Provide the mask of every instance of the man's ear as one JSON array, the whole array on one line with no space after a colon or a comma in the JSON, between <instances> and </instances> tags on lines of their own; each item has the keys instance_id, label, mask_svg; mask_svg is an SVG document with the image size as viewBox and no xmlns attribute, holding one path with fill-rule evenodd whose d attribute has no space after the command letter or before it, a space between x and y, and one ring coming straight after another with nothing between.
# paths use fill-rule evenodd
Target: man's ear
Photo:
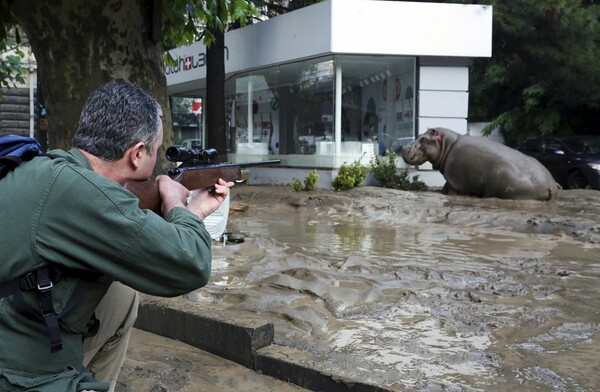
<instances>
[{"instance_id":1,"label":"man's ear","mask_svg":"<svg viewBox=\"0 0 600 392\"><path fill-rule=\"evenodd\" d=\"M139 142L130 147L127 152L128 160L132 167L135 169L139 168L144 157L148 152L147 151L145 143Z\"/></svg>"}]
</instances>

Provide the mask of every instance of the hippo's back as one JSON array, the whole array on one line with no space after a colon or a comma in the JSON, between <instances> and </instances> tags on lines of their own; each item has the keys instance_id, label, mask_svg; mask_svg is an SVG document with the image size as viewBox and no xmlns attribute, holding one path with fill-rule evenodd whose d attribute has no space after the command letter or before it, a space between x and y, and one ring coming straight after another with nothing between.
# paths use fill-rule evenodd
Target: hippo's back
<instances>
[{"instance_id":1,"label":"hippo's back","mask_svg":"<svg viewBox=\"0 0 600 392\"><path fill-rule=\"evenodd\" d=\"M505 198L548 200L555 197L558 186L550 172L536 159L506 145L482 137L468 136L462 136L457 140L456 153L463 157L471 155L469 165L476 171L485 171L488 178L487 190L496 194L490 196Z\"/></svg>"}]
</instances>

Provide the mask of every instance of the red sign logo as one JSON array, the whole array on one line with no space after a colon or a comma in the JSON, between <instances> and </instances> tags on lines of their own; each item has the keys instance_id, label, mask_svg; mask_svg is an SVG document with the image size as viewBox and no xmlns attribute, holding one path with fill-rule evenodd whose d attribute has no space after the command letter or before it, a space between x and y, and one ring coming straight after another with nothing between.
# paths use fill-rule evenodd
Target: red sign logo
<instances>
[{"instance_id":1,"label":"red sign logo","mask_svg":"<svg viewBox=\"0 0 600 392\"><path fill-rule=\"evenodd\" d=\"M198 116L202 115L202 102L200 101L194 101L192 104L192 113Z\"/></svg>"},{"instance_id":2,"label":"red sign logo","mask_svg":"<svg viewBox=\"0 0 600 392\"><path fill-rule=\"evenodd\" d=\"M184 62L184 70L188 70L192 69L192 67L193 57L191 56L187 57L185 57Z\"/></svg>"}]
</instances>

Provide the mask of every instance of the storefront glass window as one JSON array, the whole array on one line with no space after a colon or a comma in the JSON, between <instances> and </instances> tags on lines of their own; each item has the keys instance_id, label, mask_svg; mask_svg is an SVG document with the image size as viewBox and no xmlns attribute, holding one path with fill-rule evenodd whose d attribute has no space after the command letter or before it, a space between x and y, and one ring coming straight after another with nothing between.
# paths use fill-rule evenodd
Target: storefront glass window
<instances>
[{"instance_id":1,"label":"storefront glass window","mask_svg":"<svg viewBox=\"0 0 600 392\"><path fill-rule=\"evenodd\" d=\"M375 144L373 152L382 155L389 149L395 149L414 140L415 118L414 120L415 106L414 92L415 88L415 61L414 57L382 56L336 56L335 60L337 65L341 67L342 82L341 101L341 123L342 155L346 149L358 151L357 142L361 142L360 152L371 151L365 145L369 142Z\"/></svg>"},{"instance_id":2,"label":"storefront glass window","mask_svg":"<svg viewBox=\"0 0 600 392\"><path fill-rule=\"evenodd\" d=\"M413 140L414 136L414 111L415 61L413 57L383 56L358 56L336 55L276 66L235 76L226 82L229 123L234 142L230 151L249 159L246 155L279 155L289 165L311 167L338 167L345 162L350 163L360 158L366 165L375 154L383 154L388 149L394 149Z\"/></svg>"},{"instance_id":3,"label":"storefront glass window","mask_svg":"<svg viewBox=\"0 0 600 392\"><path fill-rule=\"evenodd\" d=\"M171 101L172 121L174 144L184 146L189 148L195 145L202 146L203 140L203 101L202 97L188 97L172 96Z\"/></svg>"},{"instance_id":4,"label":"storefront glass window","mask_svg":"<svg viewBox=\"0 0 600 392\"><path fill-rule=\"evenodd\" d=\"M273 67L237 76L226 83L227 95L231 102L229 118L231 127L235 129L236 148L235 152L240 155L285 155L286 163L305 166L331 166L331 154L322 156L326 161L316 162L317 142L323 140L333 140L333 89L334 83L333 62L331 57L326 57Z\"/></svg>"}]
</instances>

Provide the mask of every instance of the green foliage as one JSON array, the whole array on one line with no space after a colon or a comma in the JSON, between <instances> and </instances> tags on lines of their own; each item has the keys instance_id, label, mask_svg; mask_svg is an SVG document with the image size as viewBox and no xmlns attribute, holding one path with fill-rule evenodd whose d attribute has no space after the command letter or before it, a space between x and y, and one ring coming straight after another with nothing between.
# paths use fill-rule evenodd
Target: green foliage
<instances>
[{"instance_id":1,"label":"green foliage","mask_svg":"<svg viewBox=\"0 0 600 392\"><path fill-rule=\"evenodd\" d=\"M573 0L548 0L541 2L488 0L484 2L494 6L493 39L492 58L475 59L470 68L470 116L472 120L493 121L484 131L486 135L497 127L501 127L508 145L516 145L528 137L537 135L581 132L596 133L595 125L600 118L600 88L600 52L598 44L600 33L600 5L593 1Z\"/></svg>"},{"instance_id":2,"label":"green foliage","mask_svg":"<svg viewBox=\"0 0 600 392\"><path fill-rule=\"evenodd\" d=\"M316 187L317 181L318 183L319 176L316 170L313 170L306 176L303 184L299 179L295 178L293 179L292 184L293 189L298 192L301 191L313 191Z\"/></svg>"},{"instance_id":3,"label":"green foliage","mask_svg":"<svg viewBox=\"0 0 600 392\"><path fill-rule=\"evenodd\" d=\"M9 29L8 25L4 25L0 24L0 87L11 87L15 85L15 83L25 83L24 75L25 73L25 69L22 64L22 59L24 58L24 54L21 48L21 44L19 31L16 26L11 24ZM4 19L0 15L0 22Z\"/></svg>"},{"instance_id":4,"label":"green foliage","mask_svg":"<svg viewBox=\"0 0 600 392\"><path fill-rule=\"evenodd\" d=\"M23 66L21 60L24 54L20 51L14 51L15 54L7 55L0 57L0 87L11 87L15 85L15 83L25 83L25 80L23 76L25 72L25 68ZM2 51L0 48L0 56L2 55Z\"/></svg>"},{"instance_id":5,"label":"green foliage","mask_svg":"<svg viewBox=\"0 0 600 392\"><path fill-rule=\"evenodd\" d=\"M314 170L306 176L305 183L305 189L309 191L316 189L316 185L318 181L319 177L318 173Z\"/></svg>"},{"instance_id":6,"label":"green foliage","mask_svg":"<svg viewBox=\"0 0 600 392\"><path fill-rule=\"evenodd\" d=\"M257 9L259 9L262 15L268 18L270 18L305 7L314 4L324 0L256 0L252 0Z\"/></svg>"},{"instance_id":7,"label":"green foliage","mask_svg":"<svg viewBox=\"0 0 600 392\"><path fill-rule=\"evenodd\" d=\"M396 184L396 189L414 191L426 191L428 188L426 184L423 181L419 180L419 175L415 175L410 178L408 173L408 169L406 169L397 175Z\"/></svg>"},{"instance_id":8,"label":"green foliage","mask_svg":"<svg viewBox=\"0 0 600 392\"><path fill-rule=\"evenodd\" d=\"M163 3L163 41L166 49L170 49L202 40L207 47L212 46L215 42L214 32L218 31L225 32L230 23L237 23L242 26L247 24L249 18L258 16L258 12L252 0L170 0Z\"/></svg>"},{"instance_id":9,"label":"green foliage","mask_svg":"<svg viewBox=\"0 0 600 392\"><path fill-rule=\"evenodd\" d=\"M407 170L405 170L399 174L396 166L397 156L395 152L388 150L387 149L385 157L376 156L370 161L369 169L373 175L374 178L380 183L382 187L395 189L421 191L427 190L426 184L418 179L419 175L415 175L410 179Z\"/></svg>"},{"instance_id":10,"label":"green foliage","mask_svg":"<svg viewBox=\"0 0 600 392\"><path fill-rule=\"evenodd\" d=\"M387 149L385 157L377 155L370 161L369 169L373 175L374 178L385 188L395 188L397 172L396 161L396 153Z\"/></svg>"},{"instance_id":11,"label":"green foliage","mask_svg":"<svg viewBox=\"0 0 600 392\"><path fill-rule=\"evenodd\" d=\"M365 179L368 172L368 168L360 163L360 160L356 160L350 165L343 164L340 168L337 176L333 179L332 183L332 187L337 191L342 191L350 189L356 187L360 186Z\"/></svg>"},{"instance_id":12,"label":"green foliage","mask_svg":"<svg viewBox=\"0 0 600 392\"><path fill-rule=\"evenodd\" d=\"M299 179L295 178L294 178L292 182L292 189L293 187L294 191L299 192L304 190L304 186L302 182Z\"/></svg>"}]
</instances>

